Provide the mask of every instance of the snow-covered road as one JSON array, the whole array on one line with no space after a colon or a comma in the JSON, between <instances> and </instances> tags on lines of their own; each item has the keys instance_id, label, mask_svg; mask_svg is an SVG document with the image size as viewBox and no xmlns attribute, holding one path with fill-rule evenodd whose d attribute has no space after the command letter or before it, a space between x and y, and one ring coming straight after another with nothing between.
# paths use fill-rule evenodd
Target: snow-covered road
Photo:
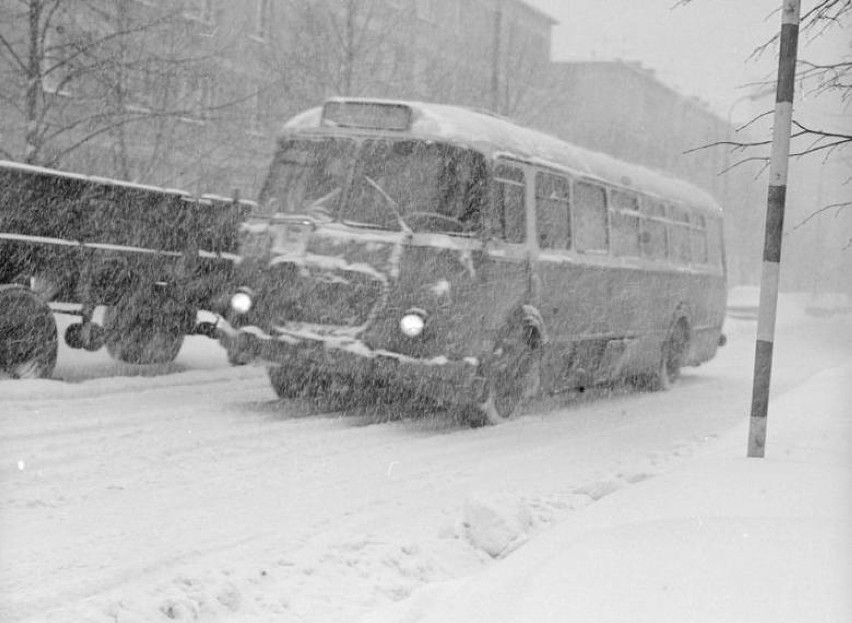
<instances>
[{"instance_id":1,"label":"snow-covered road","mask_svg":"<svg viewBox=\"0 0 852 623\"><path fill-rule=\"evenodd\" d=\"M521 419L499 427L468 429L431 417L416 417L399 405L395 414L369 412L353 415L311 412L304 404L276 401L261 368L229 368L218 345L201 337L188 339L176 365L144 370L113 366L104 353L61 352L55 381L0 382L0 621L145 621L183 619L243 621L347 621L371 609L405 597L424 583L474 572L493 561L487 550L508 552L555 521L613 491L666 470L747 417L750 400L755 324L746 320L731 320L726 327L729 343L709 365L687 371L674 391L663 393L616 392L612 394L540 400ZM824 369L844 363L852 354L852 316L810 317L792 297L782 304L776 342L773 393L785 392Z\"/></svg>"}]
</instances>

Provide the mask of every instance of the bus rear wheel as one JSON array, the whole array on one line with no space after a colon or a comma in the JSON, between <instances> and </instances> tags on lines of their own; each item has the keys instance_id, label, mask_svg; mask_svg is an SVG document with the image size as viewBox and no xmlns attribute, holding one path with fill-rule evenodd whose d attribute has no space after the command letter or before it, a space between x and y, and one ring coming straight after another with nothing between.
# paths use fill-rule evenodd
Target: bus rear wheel
<instances>
[{"instance_id":1,"label":"bus rear wheel","mask_svg":"<svg viewBox=\"0 0 852 623\"><path fill-rule=\"evenodd\" d=\"M0 286L0 373L9 377L22 379L41 378L50 378L56 365L58 350L58 334L54 315L46 302L26 287L15 285Z\"/></svg>"},{"instance_id":2,"label":"bus rear wheel","mask_svg":"<svg viewBox=\"0 0 852 623\"><path fill-rule=\"evenodd\" d=\"M689 331L686 321L681 318L675 323L662 347L658 368L648 377L647 386L652 391L666 391L670 389L680 376L685 361L689 340Z\"/></svg>"},{"instance_id":3,"label":"bus rear wheel","mask_svg":"<svg viewBox=\"0 0 852 623\"><path fill-rule=\"evenodd\" d=\"M522 325L513 330L500 341L492 359L488 364L485 379L484 399L478 404L480 419L471 423L496 425L511 420L519 414L526 403L538 390L540 383L540 352L537 346L540 341L535 327Z\"/></svg>"}]
</instances>

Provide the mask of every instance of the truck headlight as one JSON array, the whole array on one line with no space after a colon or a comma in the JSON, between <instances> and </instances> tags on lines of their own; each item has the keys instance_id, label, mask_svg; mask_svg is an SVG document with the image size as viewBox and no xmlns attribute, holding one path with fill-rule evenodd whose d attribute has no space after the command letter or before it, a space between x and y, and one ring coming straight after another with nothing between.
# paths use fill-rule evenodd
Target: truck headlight
<instances>
[{"instance_id":1,"label":"truck headlight","mask_svg":"<svg viewBox=\"0 0 852 623\"><path fill-rule=\"evenodd\" d=\"M249 312L253 305L252 295L248 291L241 290L233 295L230 300L230 306L233 311L238 314L244 314Z\"/></svg>"},{"instance_id":2,"label":"truck headlight","mask_svg":"<svg viewBox=\"0 0 852 623\"><path fill-rule=\"evenodd\" d=\"M407 311L401 318L399 322L399 327L402 333L408 337L416 337L422 334L425 327L426 317L426 312L420 309L415 308Z\"/></svg>"}]
</instances>

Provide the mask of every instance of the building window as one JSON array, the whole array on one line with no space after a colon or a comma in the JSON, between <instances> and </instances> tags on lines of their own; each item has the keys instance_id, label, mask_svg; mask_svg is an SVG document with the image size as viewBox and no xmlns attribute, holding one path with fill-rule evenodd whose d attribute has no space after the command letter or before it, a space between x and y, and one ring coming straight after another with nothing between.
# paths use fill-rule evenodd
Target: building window
<instances>
[{"instance_id":1,"label":"building window","mask_svg":"<svg viewBox=\"0 0 852 623\"><path fill-rule=\"evenodd\" d=\"M74 49L69 42L65 26L60 25L49 29L45 33L42 56L40 60L41 64L41 87L44 92L55 95L70 96L71 92L69 85L74 73L72 63Z\"/></svg>"},{"instance_id":2,"label":"building window","mask_svg":"<svg viewBox=\"0 0 852 623\"><path fill-rule=\"evenodd\" d=\"M270 32L272 12L272 0L256 0L256 21L255 36L262 41L268 40Z\"/></svg>"},{"instance_id":3,"label":"building window","mask_svg":"<svg viewBox=\"0 0 852 623\"><path fill-rule=\"evenodd\" d=\"M433 23L437 23L438 16L437 15L437 0L416 0L416 14L418 18Z\"/></svg>"},{"instance_id":4,"label":"building window","mask_svg":"<svg viewBox=\"0 0 852 623\"><path fill-rule=\"evenodd\" d=\"M180 101L184 112L180 119L190 122L202 123L210 117L216 96L214 79L210 74L200 73L187 73L182 80L180 90Z\"/></svg>"},{"instance_id":5,"label":"building window","mask_svg":"<svg viewBox=\"0 0 852 623\"><path fill-rule=\"evenodd\" d=\"M254 94L249 101L249 114L248 133L254 135L264 135L272 116L274 97L274 92L269 84L255 86Z\"/></svg>"},{"instance_id":6,"label":"building window","mask_svg":"<svg viewBox=\"0 0 852 623\"><path fill-rule=\"evenodd\" d=\"M213 0L186 0L184 11L184 15L189 19L201 22L205 24L212 24L214 16Z\"/></svg>"}]
</instances>

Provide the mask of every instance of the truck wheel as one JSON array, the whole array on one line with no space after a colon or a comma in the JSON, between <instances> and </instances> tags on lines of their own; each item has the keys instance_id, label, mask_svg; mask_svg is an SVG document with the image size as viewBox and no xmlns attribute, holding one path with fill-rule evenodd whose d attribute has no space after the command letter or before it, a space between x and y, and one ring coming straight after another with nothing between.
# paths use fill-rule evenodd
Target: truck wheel
<instances>
[{"instance_id":1,"label":"truck wheel","mask_svg":"<svg viewBox=\"0 0 852 623\"><path fill-rule=\"evenodd\" d=\"M116 305L107 307L104 315L105 341L108 352L113 359L132 364L161 364L173 362L180 351L184 338L182 312L168 309L168 306L153 308L150 304L142 305L137 297L127 297Z\"/></svg>"},{"instance_id":2,"label":"truck wheel","mask_svg":"<svg viewBox=\"0 0 852 623\"><path fill-rule=\"evenodd\" d=\"M26 287L14 285L2 285L0 289L0 373L15 378L49 378L52 374L56 364L58 349L58 334L54 315L46 302Z\"/></svg>"}]
</instances>

